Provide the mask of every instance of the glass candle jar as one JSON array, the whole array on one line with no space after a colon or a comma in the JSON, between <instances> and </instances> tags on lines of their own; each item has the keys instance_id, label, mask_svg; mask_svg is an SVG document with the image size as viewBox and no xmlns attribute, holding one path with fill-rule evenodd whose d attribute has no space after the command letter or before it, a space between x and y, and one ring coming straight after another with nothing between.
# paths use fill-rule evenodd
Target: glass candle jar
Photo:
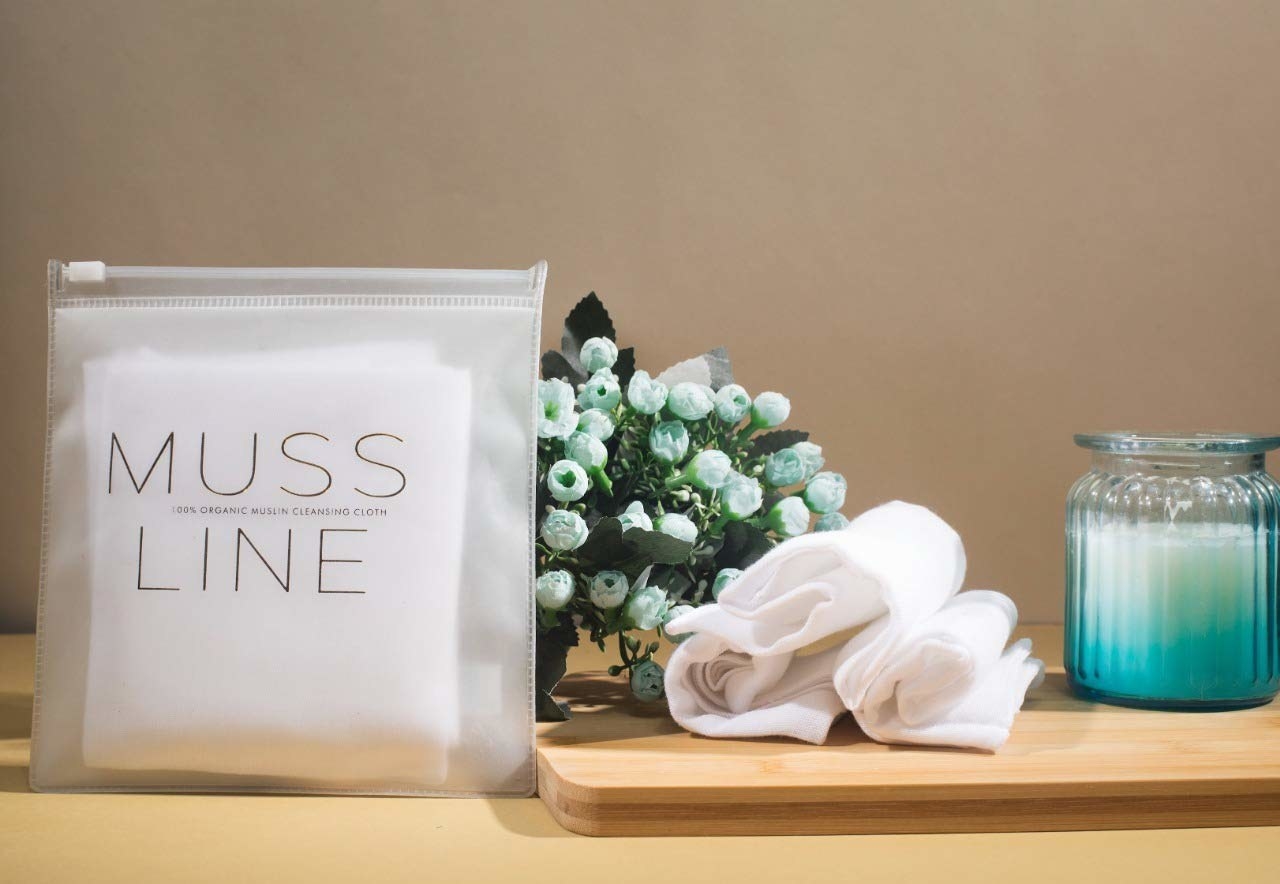
<instances>
[{"instance_id":1,"label":"glass candle jar","mask_svg":"<svg viewBox=\"0 0 1280 884\"><path fill-rule=\"evenodd\" d=\"M1075 443L1092 451L1092 469L1075 483L1068 495L1066 517L1066 672L1077 693L1102 702L1155 708L1212 710L1248 707L1268 702L1280 688L1280 611L1277 604L1277 522L1280 515L1280 485L1264 469L1265 452L1280 446L1280 437L1248 435L1098 433L1075 436Z\"/></svg>"}]
</instances>

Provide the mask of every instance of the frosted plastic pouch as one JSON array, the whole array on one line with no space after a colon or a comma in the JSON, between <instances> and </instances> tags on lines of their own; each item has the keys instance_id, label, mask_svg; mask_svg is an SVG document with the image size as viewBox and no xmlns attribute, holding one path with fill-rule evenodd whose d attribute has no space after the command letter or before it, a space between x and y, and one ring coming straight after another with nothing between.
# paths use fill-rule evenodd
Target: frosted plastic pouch
<instances>
[{"instance_id":1,"label":"frosted plastic pouch","mask_svg":"<svg viewBox=\"0 0 1280 884\"><path fill-rule=\"evenodd\" d=\"M54 262L50 265L49 425L31 783L43 791L246 791L448 795L529 795L533 789L532 537L537 353L545 263L526 271L150 268Z\"/></svg>"}]
</instances>

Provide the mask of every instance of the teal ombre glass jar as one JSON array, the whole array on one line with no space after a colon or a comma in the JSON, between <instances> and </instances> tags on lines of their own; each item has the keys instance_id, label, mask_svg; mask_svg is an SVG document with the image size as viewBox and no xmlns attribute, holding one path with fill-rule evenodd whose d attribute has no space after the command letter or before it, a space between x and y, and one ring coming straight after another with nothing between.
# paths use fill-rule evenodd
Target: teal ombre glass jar
<instances>
[{"instance_id":1,"label":"teal ombre glass jar","mask_svg":"<svg viewBox=\"0 0 1280 884\"><path fill-rule=\"evenodd\" d=\"M1065 669L1077 693L1107 703L1155 708L1212 710L1250 707L1268 702L1280 688L1280 611L1277 596L1279 485L1264 469L1265 452L1280 447L1280 437L1252 435L1099 433L1076 435L1075 443L1092 451L1092 470L1075 483L1068 495L1066 517L1066 622Z\"/></svg>"}]
</instances>

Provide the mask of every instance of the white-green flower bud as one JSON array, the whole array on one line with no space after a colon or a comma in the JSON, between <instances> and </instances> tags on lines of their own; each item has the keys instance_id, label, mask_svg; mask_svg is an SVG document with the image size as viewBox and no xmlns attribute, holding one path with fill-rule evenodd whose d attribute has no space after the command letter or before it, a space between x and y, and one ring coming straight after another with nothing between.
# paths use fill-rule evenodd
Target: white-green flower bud
<instances>
[{"instance_id":1,"label":"white-green flower bud","mask_svg":"<svg viewBox=\"0 0 1280 884\"><path fill-rule=\"evenodd\" d=\"M679 617L694 610L694 606L687 604L677 604L668 611L663 622L664 626ZM692 636L693 633L682 633L674 634L667 633L668 638L677 644Z\"/></svg>"},{"instance_id":2,"label":"white-green flower bud","mask_svg":"<svg viewBox=\"0 0 1280 884\"><path fill-rule=\"evenodd\" d=\"M675 416L685 420L702 420L713 410L713 393L709 387L691 382L680 382L672 388L667 398L666 407Z\"/></svg>"},{"instance_id":3,"label":"white-green flower bud","mask_svg":"<svg viewBox=\"0 0 1280 884\"><path fill-rule=\"evenodd\" d=\"M804 462L799 453L790 448L786 448L769 455L765 462L764 469L764 475L767 482L774 487L784 487L801 482L804 477L805 467Z\"/></svg>"},{"instance_id":4,"label":"white-green flower bud","mask_svg":"<svg viewBox=\"0 0 1280 884\"><path fill-rule=\"evenodd\" d=\"M582 517L575 512L557 509L550 513L545 517L541 531L541 537L549 548L559 551L566 551L576 549L584 543L588 535L588 528Z\"/></svg>"},{"instance_id":5,"label":"white-green flower bud","mask_svg":"<svg viewBox=\"0 0 1280 884\"><path fill-rule=\"evenodd\" d=\"M692 484L704 490L718 490L726 484L733 473L732 464L728 455L716 449L699 451L684 469L684 473Z\"/></svg>"},{"instance_id":6,"label":"white-green flower bud","mask_svg":"<svg viewBox=\"0 0 1280 884\"><path fill-rule=\"evenodd\" d=\"M849 520L842 514L838 512L833 512L822 515L818 518L814 527L814 532L841 531L849 525Z\"/></svg>"},{"instance_id":7,"label":"white-green flower bud","mask_svg":"<svg viewBox=\"0 0 1280 884\"><path fill-rule=\"evenodd\" d=\"M627 389L627 401L633 409L641 414L652 415L657 413L665 406L668 396L668 389L663 383L653 380L647 372L642 370L637 370L629 381Z\"/></svg>"},{"instance_id":8,"label":"white-green flower bud","mask_svg":"<svg viewBox=\"0 0 1280 884\"><path fill-rule=\"evenodd\" d=\"M768 527L784 537L792 537L804 534L808 531L810 514L803 501L795 497L786 497L775 504L768 514L766 521Z\"/></svg>"},{"instance_id":9,"label":"white-green flower bud","mask_svg":"<svg viewBox=\"0 0 1280 884\"><path fill-rule=\"evenodd\" d=\"M615 431L615 423L613 418L609 413L598 408L592 408L584 411L578 419L577 426L578 430L592 436L602 442L607 441L612 437Z\"/></svg>"},{"instance_id":10,"label":"white-green flower bud","mask_svg":"<svg viewBox=\"0 0 1280 884\"><path fill-rule=\"evenodd\" d=\"M552 611L561 609L571 600L574 593L574 581L572 576L569 572L562 570L553 570L542 575L537 579L535 593L538 605L547 610Z\"/></svg>"},{"instance_id":11,"label":"white-green flower bud","mask_svg":"<svg viewBox=\"0 0 1280 884\"><path fill-rule=\"evenodd\" d=\"M724 568L717 573L712 586L712 593L713 599L718 599L723 590L743 573L740 569L732 568Z\"/></svg>"},{"instance_id":12,"label":"white-green flower bud","mask_svg":"<svg viewBox=\"0 0 1280 884\"><path fill-rule=\"evenodd\" d=\"M588 373L593 373L602 369L612 368L618 359L618 349L614 341L604 337L593 337L584 342L580 351L580 362Z\"/></svg>"},{"instance_id":13,"label":"white-green flower bud","mask_svg":"<svg viewBox=\"0 0 1280 884\"><path fill-rule=\"evenodd\" d=\"M617 516L622 525L623 532L636 527L649 531L653 531L653 524L650 518L644 511L643 504L639 501L634 501L626 507L624 511Z\"/></svg>"},{"instance_id":14,"label":"white-green flower bud","mask_svg":"<svg viewBox=\"0 0 1280 884\"><path fill-rule=\"evenodd\" d=\"M640 662L631 668L630 685L633 695L642 701L651 702L662 698L664 694L664 669L651 659Z\"/></svg>"},{"instance_id":15,"label":"white-green flower bud","mask_svg":"<svg viewBox=\"0 0 1280 884\"><path fill-rule=\"evenodd\" d=\"M748 413L751 407L751 399L747 392L742 386L735 384L729 384L716 391L714 402L715 412L720 419L730 424L735 424L742 420Z\"/></svg>"},{"instance_id":16,"label":"white-green flower bud","mask_svg":"<svg viewBox=\"0 0 1280 884\"><path fill-rule=\"evenodd\" d=\"M791 446L791 450L796 452L804 464L804 474L802 478L806 481L822 469L825 462L822 453L822 448L817 444L807 441L802 441Z\"/></svg>"},{"instance_id":17,"label":"white-green flower bud","mask_svg":"<svg viewBox=\"0 0 1280 884\"><path fill-rule=\"evenodd\" d=\"M725 516L737 522L752 516L763 504L763 491L758 480L735 472L729 479L721 490L721 512Z\"/></svg>"},{"instance_id":18,"label":"white-green flower bud","mask_svg":"<svg viewBox=\"0 0 1280 884\"><path fill-rule=\"evenodd\" d=\"M689 437L687 429L680 420L660 422L653 427L649 435L649 446L651 451L658 460L668 464L677 463L685 457L689 446Z\"/></svg>"},{"instance_id":19,"label":"white-green flower bud","mask_svg":"<svg viewBox=\"0 0 1280 884\"><path fill-rule=\"evenodd\" d=\"M827 514L840 509L845 503L847 484L843 476L838 473L828 471L818 473L808 481L803 494L804 502L811 511L820 514Z\"/></svg>"},{"instance_id":20,"label":"white-green flower bud","mask_svg":"<svg viewBox=\"0 0 1280 884\"><path fill-rule=\"evenodd\" d=\"M667 598L665 592L657 587L647 586L638 589L631 595L624 612L627 624L637 629L646 630L655 628L664 621L667 607Z\"/></svg>"},{"instance_id":21,"label":"white-green flower bud","mask_svg":"<svg viewBox=\"0 0 1280 884\"><path fill-rule=\"evenodd\" d=\"M585 409L598 408L608 412L618 405L621 400L621 391L618 383L608 369L602 369L593 375L585 384L577 400L579 405Z\"/></svg>"},{"instance_id":22,"label":"white-green flower bud","mask_svg":"<svg viewBox=\"0 0 1280 884\"><path fill-rule=\"evenodd\" d=\"M787 397L775 392L765 392L757 396L751 407L751 424L758 428L774 428L785 422L789 415L791 406Z\"/></svg>"},{"instance_id":23,"label":"white-green flower bud","mask_svg":"<svg viewBox=\"0 0 1280 884\"><path fill-rule=\"evenodd\" d=\"M609 610L619 607L626 599L629 589L629 582L626 576L622 572L614 570L605 570L597 573L591 580L589 591L589 598L593 605L604 610Z\"/></svg>"},{"instance_id":24,"label":"white-green flower bud","mask_svg":"<svg viewBox=\"0 0 1280 884\"><path fill-rule=\"evenodd\" d=\"M574 407L573 387L560 379L538 380L538 396L540 409L537 430L539 438L565 438L577 427L577 417Z\"/></svg>"},{"instance_id":25,"label":"white-green flower bud","mask_svg":"<svg viewBox=\"0 0 1280 884\"><path fill-rule=\"evenodd\" d=\"M692 543L696 542L698 535L698 530L696 524L683 514L677 513L667 513L658 517L654 523L657 530L677 539Z\"/></svg>"},{"instance_id":26,"label":"white-green flower bud","mask_svg":"<svg viewBox=\"0 0 1280 884\"><path fill-rule=\"evenodd\" d=\"M564 445L565 456L575 462L585 470L594 470L603 467L607 460L607 450L601 441L588 433L578 431L569 436Z\"/></svg>"},{"instance_id":27,"label":"white-green flower bud","mask_svg":"<svg viewBox=\"0 0 1280 884\"><path fill-rule=\"evenodd\" d=\"M573 460L563 459L552 465L547 476L547 485L553 497L560 502L571 502L581 499L590 487L590 481L583 467Z\"/></svg>"}]
</instances>

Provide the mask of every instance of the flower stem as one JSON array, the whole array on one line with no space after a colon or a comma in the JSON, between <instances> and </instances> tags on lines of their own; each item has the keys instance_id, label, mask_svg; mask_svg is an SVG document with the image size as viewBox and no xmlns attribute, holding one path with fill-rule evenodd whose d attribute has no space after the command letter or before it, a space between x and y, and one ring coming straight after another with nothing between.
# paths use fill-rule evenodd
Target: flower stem
<instances>
[{"instance_id":1,"label":"flower stem","mask_svg":"<svg viewBox=\"0 0 1280 884\"><path fill-rule=\"evenodd\" d=\"M612 482L606 473L603 468L597 467L591 471L590 475L596 483L599 488L607 495L611 497L613 487Z\"/></svg>"}]
</instances>

